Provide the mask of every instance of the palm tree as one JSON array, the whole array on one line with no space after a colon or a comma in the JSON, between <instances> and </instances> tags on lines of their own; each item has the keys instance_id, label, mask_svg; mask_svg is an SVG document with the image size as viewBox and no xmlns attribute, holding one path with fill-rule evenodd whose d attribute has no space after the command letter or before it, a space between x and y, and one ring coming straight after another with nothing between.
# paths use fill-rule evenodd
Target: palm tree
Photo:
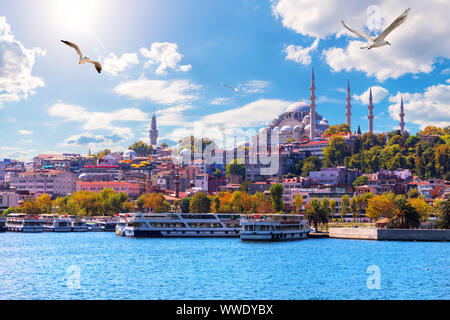
<instances>
[{"instance_id":1,"label":"palm tree","mask_svg":"<svg viewBox=\"0 0 450 320\"><path fill-rule=\"evenodd\" d=\"M404 198L406 197L399 196L393 201L396 207L396 211L394 215L387 224L387 228L408 229L418 228L421 224L420 219L420 215L418 211Z\"/></svg>"},{"instance_id":2,"label":"palm tree","mask_svg":"<svg viewBox=\"0 0 450 320\"><path fill-rule=\"evenodd\" d=\"M314 198L316 199L311 200L311 202L306 205L305 213L305 217L309 222L310 224L314 226L317 231L317 229L318 225L322 224L326 224L328 221L328 213L323 210L323 206L321 204L318 199Z\"/></svg>"}]
</instances>

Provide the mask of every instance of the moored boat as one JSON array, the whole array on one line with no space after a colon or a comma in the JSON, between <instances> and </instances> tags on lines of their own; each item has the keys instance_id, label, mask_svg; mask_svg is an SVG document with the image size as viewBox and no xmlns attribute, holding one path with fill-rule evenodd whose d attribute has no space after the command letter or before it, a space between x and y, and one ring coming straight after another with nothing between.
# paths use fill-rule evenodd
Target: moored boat
<instances>
[{"instance_id":1,"label":"moored boat","mask_svg":"<svg viewBox=\"0 0 450 320\"><path fill-rule=\"evenodd\" d=\"M126 223L124 231L126 237L238 237L240 229L240 215L234 214L174 213L135 213L129 215L126 219Z\"/></svg>"},{"instance_id":2,"label":"moored boat","mask_svg":"<svg viewBox=\"0 0 450 320\"><path fill-rule=\"evenodd\" d=\"M5 232L7 230L6 225L6 219L0 216L0 232Z\"/></svg>"},{"instance_id":3,"label":"moored boat","mask_svg":"<svg viewBox=\"0 0 450 320\"><path fill-rule=\"evenodd\" d=\"M92 221L86 221L86 225L88 229L88 231L93 232L100 232L102 231L101 224L98 222L94 220L90 220Z\"/></svg>"},{"instance_id":4,"label":"moored boat","mask_svg":"<svg viewBox=\"0 0 450 320\"><path fill-rule=\"evenodd\" d=\"M89 231L85 221L78 219L72 219L71 226L72 231L75 232L85 232Z\"/></svg>"},{"instance_id":5,"label":"moored boat","mask_svg":"<svg viewBox=\"0 0 450 320\"><path fill-rule=\"evenodd\" d=\"M298 240L307 238L309 232L311 232L311 229L308 223L303 217L303 215L265 214L256 214L252 215L243 215L241 221L240 240L261 241L273 241L294 240Z\"/></svg>"},{"instance_id":6,"label":"moored boat","mask_svg":"<svg viewBox=\"0 0 450 320\"><path fill-rule=\"evenodd\" d=\"M51 214L45 214L41 216L41 217L43 221L43 227L44 231L49 232L70 232L71 230L71 219L67 217Z\"/></svg>"},{"instance_id":7,"label":"moored boat","mask_svg":"<svg viewBox=\"0 0 450 320\"><path fill-rule=\"evenodd\" d=\"M8 231L17 232L32 233L36 233L43 232L43 221L37 216L32 216L22 213L12 213L7 216L6 223L6 227Z\"/></svg>"},{"instance_id":8,"label":"moored boat","mask_svg":"<svg viewBox=\"0 0 450 320\"><path fill-rule=\"evenodd\" d=\"M130 215L130 213L118 213L120 214L116 214L116 222L115 231L116 235L121 236L125 236L125 228L127 219ZM132 212L131 215L134 215Z\"/></svg>"}]
</instances>

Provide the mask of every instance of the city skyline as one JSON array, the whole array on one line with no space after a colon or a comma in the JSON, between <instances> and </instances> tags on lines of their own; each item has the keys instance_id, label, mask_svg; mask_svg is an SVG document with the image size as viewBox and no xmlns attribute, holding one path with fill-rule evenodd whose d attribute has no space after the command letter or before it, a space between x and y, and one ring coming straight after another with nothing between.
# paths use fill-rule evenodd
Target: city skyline
<instances>
[{"instance_id":1,"label":"city skyline","mask_svg":"<svg viewBox=\"0 0 450 320\"><path fill-rule=\"evenodd\" d=\"M449 91L450 85L448 62L450 43L444 35L449 23L444 16L450 5L441 3L426 6L417 0L408 4L412 9L410 18L391 36L393 45L367 52L359 50L359 42L339 26L341 17L356 27L363 27L374 14L367 11L370 5L379 6L382 24L373 34L405 9L401 5L380 1L346 3L339 11L343 16L334 16L334 9L310 13L325 3L333 8L338 1L317 1L308 8L289 0L259 2L243 1L231 8L225 3L179 1L176 5L153 1L133 1L125 8L117 2L108 2L108 9L103 11L106 1L96 1L81 10L77 8L80 1L66 1L62 6L51 0L39 5L22 0L0 4L0 50L3 71L0 75L0 134L5 138L0 146L0 158L12 158L29 161L37 153L51 153L99 151L106 148L122 152L136 140L148 141L152 113L156 110L160 143L175 144L178 139L191 134L197 121L208 127L206 136L213 137L222 132L240 137L265 126L298 99L309 102L311 70L314 66L317 111L333 124L346 123L346 101L348 80L351 87L352 131L359 126L364 133L368 131L367 110L370 87L373 93L374 133L399 129L400 99L404 101L405 129L414 134L426 125L450 125ZM60 38L79 43L89 58L102 60L104 72L99 76L89 67L76 64L73 51L60 44ZM431 15L444 26L438 30L425 34L421 34L421 26ZM240 89L238 94L223 86L222 81ZM118 22L108 17L117 16L120 11L122 20ZM63 16L62 12L73 12L71 19ZM30 10L18 10L25 5Z\"/></svg>"}]
</instances>

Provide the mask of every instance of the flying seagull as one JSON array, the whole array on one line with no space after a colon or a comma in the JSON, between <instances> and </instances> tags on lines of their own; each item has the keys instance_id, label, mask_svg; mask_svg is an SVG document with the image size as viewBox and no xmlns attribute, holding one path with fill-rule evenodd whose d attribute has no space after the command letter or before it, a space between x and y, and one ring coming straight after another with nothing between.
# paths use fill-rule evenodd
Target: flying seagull
<instances>
[{"instance_id":1,"label":"flying seagull","mask_svg":"<svg viewBox=\"0 0 450 320\"><path fill-rule=\"evenodd\" d=\"M93 61L88 58L89 57L84 57L79 47L75 44L71 42L63 40L60 41L71 47L76 51L80 58L79 60L79 64L91 63L94 64L95 68L99 74L100 72L101 74L102 68L101 64L97 61Z\"/></svg>"},{"instance_id":2,"label":"flying seagull","mask_svg":"<svg viewBox=\"0 0 450 320\"><path fill-rule=\"evenodd\" d=\"M221 83L226 87L227 87L231 89L235 92L237 93L238 92L238 88L234 88L224 83Z\"/></svg>"},{"instance_id":3,"label":"flying seagull","mask_svg":"<svg viewBox=\"0 0 450 320\"><path fill-rule=\"evenodd\" d=\"M341 21L345 28L362 38L366 39L368 41L368 45L360 48L363 49L370 49L380 47L386 45L390 45L392 44L385 40L386 36L392 32L396 28L402 24L406 19L411 9L409 8L403 12L400 16L391 23L391 25L384 30L375 38L364 32L355 30L345 24L345 23L342 19Z\"/></svg>"}]
</instances>

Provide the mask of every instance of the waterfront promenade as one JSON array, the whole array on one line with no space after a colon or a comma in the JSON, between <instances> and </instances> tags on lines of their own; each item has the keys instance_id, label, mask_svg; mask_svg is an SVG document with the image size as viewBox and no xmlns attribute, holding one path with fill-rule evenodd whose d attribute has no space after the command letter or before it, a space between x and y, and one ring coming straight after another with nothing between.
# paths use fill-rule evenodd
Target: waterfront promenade
<instances>
[{"instance_id":1,"label":"waterfront promenade","mask_svg":"<svg viewBox=\"0 0 450 320\"><path fill-rule=\"evenodd\" d=\"M436 230L424 229L388 229L366 228L329 228L329 238L353 239L374 240L387 240L410 241L450 241L450 230L442 230L434 229Z\"/></svg>"}]
</instances>

